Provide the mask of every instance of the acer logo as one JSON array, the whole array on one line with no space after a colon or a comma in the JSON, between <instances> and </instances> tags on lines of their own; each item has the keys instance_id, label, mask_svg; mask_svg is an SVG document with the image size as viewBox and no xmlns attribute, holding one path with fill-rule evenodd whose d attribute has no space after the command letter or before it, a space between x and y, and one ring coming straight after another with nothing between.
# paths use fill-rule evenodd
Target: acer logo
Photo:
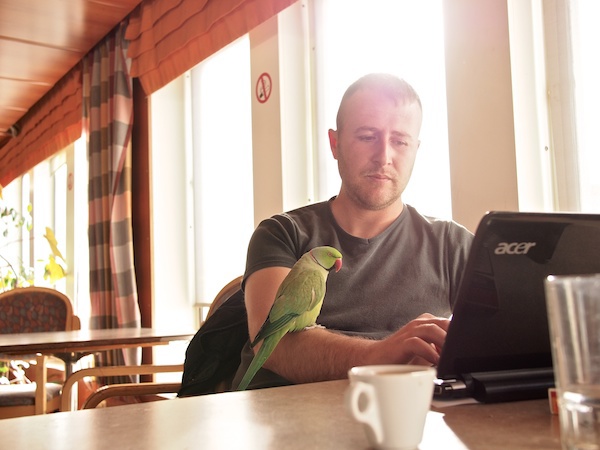
<instances>
[{"instance_id":1,"label":"acer logo","mask_svg":"<svg viewBox=\"0 0 600 450\"><path fill-rule=\"evenodd\" d=\"M527 254L530 249L537 244L534 242L514 242L512 243L500 242L493 253L500 255L506 254L513 255L522 255Z\"/></svg>"}]
</instances>

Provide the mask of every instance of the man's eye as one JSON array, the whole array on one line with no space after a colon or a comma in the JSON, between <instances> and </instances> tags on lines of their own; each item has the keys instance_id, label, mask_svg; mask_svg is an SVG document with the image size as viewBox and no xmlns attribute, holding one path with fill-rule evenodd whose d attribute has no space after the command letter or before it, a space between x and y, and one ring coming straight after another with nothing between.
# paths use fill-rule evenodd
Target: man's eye
<instances>
[{"instance_id":1,"label":"man's eye","mask_svg":"<svg viewBox=\"0 0 600 450\"><path fill-rule=\"evenodd\" d=\"M406 141L402 140L393 140L392 143L392 145L397 146L405 146L409 144Z\"/></svg>"},{"instance_id":2,"label":"man's eye","mask_svg":"<svg viewBox=\"0 0 600 450\"><path fill-rule=\"evenodd\" d=\"M372 135L360 135L359 138L360 141L366 142L370 142L375 141L376 137Z\"/></svg>"}]
</instances>

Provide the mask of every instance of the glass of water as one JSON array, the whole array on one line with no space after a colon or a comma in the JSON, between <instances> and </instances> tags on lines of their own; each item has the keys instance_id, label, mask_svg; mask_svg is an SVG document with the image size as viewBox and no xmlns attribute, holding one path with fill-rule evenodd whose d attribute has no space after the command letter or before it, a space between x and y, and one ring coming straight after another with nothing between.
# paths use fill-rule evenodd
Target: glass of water
<instances>
[{"instance_id":1,"label":"glass of water","mask_svg":"<svg viewBox=\"0 0 600 450\"><path fill-rule=\"evenodd\" d=\"M575 276L550 276L545 281L545 286L555 377L558 396L559 416L561 428L561 440L563 449L600 450L600 274Z\"/></svg>"}]
</instances>

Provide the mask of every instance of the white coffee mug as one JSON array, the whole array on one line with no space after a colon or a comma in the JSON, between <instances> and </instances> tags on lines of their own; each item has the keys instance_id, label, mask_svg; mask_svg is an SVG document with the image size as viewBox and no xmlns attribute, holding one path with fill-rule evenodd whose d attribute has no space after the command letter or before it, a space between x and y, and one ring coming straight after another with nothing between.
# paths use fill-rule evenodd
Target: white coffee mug
<instances>
[{"instance_id":1,"label":"white coffee mug","mask_svg":"<svg viewBox=\"0 0 600 450\"><path fill-rule=\"evenodd\" d=\"M430 408L436 372L432 367L412 365L375 365L354 367L348 372L350 383L346 396L346 405L355 419L364 424L365 431L370 444L377 449L413 449L419 446L422 439L426 416Z\"/></svg>"}]
</instances>

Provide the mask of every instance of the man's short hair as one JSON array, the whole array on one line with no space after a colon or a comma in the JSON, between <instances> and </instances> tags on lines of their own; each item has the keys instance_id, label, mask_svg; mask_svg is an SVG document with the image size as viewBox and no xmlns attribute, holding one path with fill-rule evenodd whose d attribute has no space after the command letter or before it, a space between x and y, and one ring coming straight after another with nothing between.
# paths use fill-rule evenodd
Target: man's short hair
<instances>
[{"instance_id":1,"label":"man's short hair","mask_svg":"<svg viewBox=\"0 0 600 450\"><path fill-rule=\"evenodd\" d=\"M363 76L350 85L345 92L340 103L336 120L336 125L339 130L341 126L341 113L343 106L350 97L359 90L364 89L372 89L377 90L397 104L401 102L410 104L416 102L422 112L422 104L419 96L412 86L403 79L391 74L383 73L372 73Z\"/></svg>"}]
</instances>

